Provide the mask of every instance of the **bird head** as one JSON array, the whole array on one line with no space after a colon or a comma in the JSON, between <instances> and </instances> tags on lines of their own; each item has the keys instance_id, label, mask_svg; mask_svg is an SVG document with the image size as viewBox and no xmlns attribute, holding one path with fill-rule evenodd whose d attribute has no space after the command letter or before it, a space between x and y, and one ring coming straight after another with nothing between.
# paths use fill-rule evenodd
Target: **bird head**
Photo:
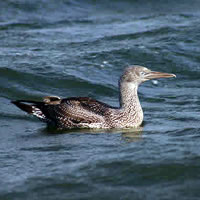
<instances>
[{"instance_id":1,"label":"bird head","mask_svg":"<svg viewBox=\"0 0 200 200\"><path fill-rule=\"evenodd\" d=\"M120 82L125 82L134 83L138 85L143 82L147 81L148 80L154 79L165 78L176 77L176 75L174 74L160 72L152 71L149 69L145 67L139 66L130 66L132 67L127 67L124 72L122 76L121 77Z\"/></svg>"}]
</instances>

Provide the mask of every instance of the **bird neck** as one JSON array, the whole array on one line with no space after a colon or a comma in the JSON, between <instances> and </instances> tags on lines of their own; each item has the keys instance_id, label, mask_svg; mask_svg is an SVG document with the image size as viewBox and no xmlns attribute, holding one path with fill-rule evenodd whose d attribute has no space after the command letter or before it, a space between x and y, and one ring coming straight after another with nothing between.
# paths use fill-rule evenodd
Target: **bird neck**
<instances>
[{"instance_id":1,"label":"bird neck","mask_svg":"<svg viewBox=\"0 0 200 200\"><path fill-rule=\"evenodd\" d=\"M138 84L133 82L120 82L120 108L127 112L132 113L138 112L142 112L142 110L138 96Z\"/></svg>"}]
</instances>

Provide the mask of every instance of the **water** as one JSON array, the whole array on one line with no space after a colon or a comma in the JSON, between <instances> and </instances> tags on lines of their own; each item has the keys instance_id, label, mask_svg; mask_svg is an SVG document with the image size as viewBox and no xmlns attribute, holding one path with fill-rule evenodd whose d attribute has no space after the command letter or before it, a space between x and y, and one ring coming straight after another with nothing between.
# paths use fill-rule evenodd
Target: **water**
<instances>
[{"instance_id":1,"label":"water","mask_svg":"<svg viewBox=\"0 0 200 200\"><path fill-rule=\"evenodd\" d=\"M0 2L0 128L0 199L130 199L174 199L193 200L200 198L199 190L200 184L200 151L199 147L200 139L200 80L200 44L199 1L130 1L64 1L44 1L7 0ZM47 95L56 95L64 97L79 96L89 96L114 106L118 106L118 92L117 81L124 68L131 64L144 65L154 70L177 74L177 79L164 79L157 82L147 82L140 87L139 93L144 111L144 126L142 130L118 130L102 131L75 130L62 133L53 130L48 130L43 123L21 111L9 102L14 99L28 99L38 100Z\"/></svg>"}]
</instances>

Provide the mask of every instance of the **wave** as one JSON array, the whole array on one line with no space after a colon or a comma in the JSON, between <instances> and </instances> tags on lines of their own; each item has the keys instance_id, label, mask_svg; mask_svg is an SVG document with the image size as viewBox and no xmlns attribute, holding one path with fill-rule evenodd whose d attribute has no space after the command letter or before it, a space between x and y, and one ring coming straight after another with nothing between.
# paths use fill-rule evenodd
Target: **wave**
<instances>
[{"instance_id":1,"label":"wave","mask_svg":"<svg viewBox=\"0 0 200 200\"><path fill-rule=\"evenodd\" d=\"M115 0L107 1L108 0L99 1L85 0L87 1L75 0L60 0L62 1L53 0L49 1L45 0L19 0L15 1L11 0L0 1L0 22L11 22L14 18L16 23L23 22L29 23L44 24L59 23L88 23L95 22L99 18L106 20L111 18L114 19L113 16L117 17L119 20L122 16L127 19L133 16L139 16L143 17L152 15L152 9L154 14L158 14L163 13L167 14L180 12L187 15L187 13L199 13L199 9L200 3L198 0L193 0L189 2L185 0L183 1L160 1L155 3L155 0L148 1L148 4L145 0L141 1L133 1L129 0L113 1Z\"/></svg>"}]
</instances>

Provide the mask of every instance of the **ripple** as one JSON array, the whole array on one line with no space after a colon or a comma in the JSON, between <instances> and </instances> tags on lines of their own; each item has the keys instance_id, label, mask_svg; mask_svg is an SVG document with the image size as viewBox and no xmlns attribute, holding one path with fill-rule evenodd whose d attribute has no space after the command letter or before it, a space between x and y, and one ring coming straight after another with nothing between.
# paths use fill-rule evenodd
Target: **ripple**
<instances>
[{"instance_id":1,"label":"ripple","mask_svg":"<svg viewBox=\"0 0 200 200\"><path fill-rule=\"evenodd\" d=\"M91 1L57 1L53 0L49 3L37 1L18 1L8 0L0 2L0 61L0 101L1 105L0 114L0 178L0 199L139 199L175 199L199 199L199 168L198 164L200 160L199 145L200 140L199 117L200 96L199 37L199 0L186 1L162 2L124 1L97 2ZM118 105L118 80L125 66L133 64L145 65L152 70L175 73L178 78L158 80L155 84L150 81L142 85L139 89L139 94L144 112L144 120L143 127L139 130L71 130L60 132L53 129L47 129L44 124L24 113L10 103L10 99L29 99L38 100L47 95L55 95L67 97L76 96L88 96L113 105Z\"/></svg>"}]
</instances>

